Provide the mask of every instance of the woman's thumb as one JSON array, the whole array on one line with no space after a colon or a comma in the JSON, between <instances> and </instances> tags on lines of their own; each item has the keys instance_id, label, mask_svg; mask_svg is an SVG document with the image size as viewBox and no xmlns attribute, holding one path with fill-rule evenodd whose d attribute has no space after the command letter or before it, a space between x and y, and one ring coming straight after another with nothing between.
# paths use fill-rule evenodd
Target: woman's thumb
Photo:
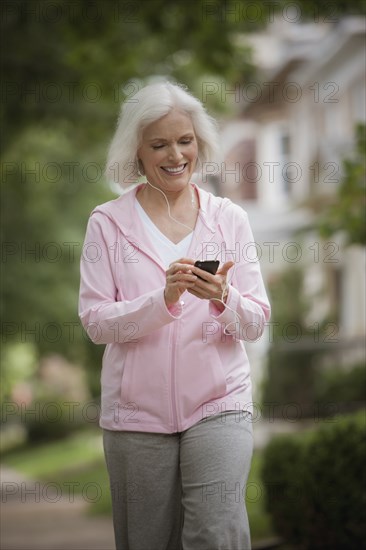
<instances>
[{"instance_id":1,"label":"woman's thumb","mask_svg":"<svg viewBox=\"0 0 366 550\"><path fill-rule=\"evenodd\" d=\"M222 266L218 272L218 273L222 275L226 275L232 266L233 267L235 264L236 263L232 261L228 261Z\"/></svg>"}]
</instances>

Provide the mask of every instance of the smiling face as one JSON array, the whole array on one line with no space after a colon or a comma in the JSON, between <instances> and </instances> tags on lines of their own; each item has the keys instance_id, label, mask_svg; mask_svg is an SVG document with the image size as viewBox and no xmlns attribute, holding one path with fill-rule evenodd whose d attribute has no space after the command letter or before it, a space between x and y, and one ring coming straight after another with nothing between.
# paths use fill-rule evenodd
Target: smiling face
<instances>
[{"instance_id":1,"label":"smiling face","mask_svg":"<svg viewBox=\"0 0 366 550\"><path fill-rule=\"evenodd\" d=\"M198 146L192 123L189 116L177 110L173 110L147 127L143 132L141 145L137 155L143 167L147 180L152 184L166 191L181 191L189 182L196 165L198 154Z\"/></svg>"}]
</instances>

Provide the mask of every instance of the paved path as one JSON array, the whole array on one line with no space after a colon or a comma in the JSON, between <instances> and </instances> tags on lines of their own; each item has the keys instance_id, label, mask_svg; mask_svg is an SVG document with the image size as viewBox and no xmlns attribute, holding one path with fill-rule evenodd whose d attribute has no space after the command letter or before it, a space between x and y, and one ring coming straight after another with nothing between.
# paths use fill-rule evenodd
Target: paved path
<instances>
[{"instance_id":1,"label":"paved path","mask_svg":"<svg viewBox=\"0 0 366 550\"><path fill-rule=\"evenodd\" d=\"M51 488L44 499L42 495L42 485L38 485L16 472L2 466L0 471L1 481L1 487L0 546L1 550L115 550L112 521L110 517L92 517L87 515L89 504L81 497L68 492L67 496L57 497L57 492L52 495Z\"/></svg>"}]
</instances>

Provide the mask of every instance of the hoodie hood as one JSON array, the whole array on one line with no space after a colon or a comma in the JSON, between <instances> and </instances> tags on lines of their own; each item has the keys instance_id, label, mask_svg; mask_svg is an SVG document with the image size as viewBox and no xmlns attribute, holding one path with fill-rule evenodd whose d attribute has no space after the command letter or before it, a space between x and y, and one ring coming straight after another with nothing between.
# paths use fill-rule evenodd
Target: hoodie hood
<instances>
[{"instance_id":1,"label":"hoodie hood","mask_svg":"<svg viewBox=\"0 0 366 550\"><path fill-rule=\"evenodd\" d=\"M108 217L122 232L126 237L135 235L135 217L130 214L134 211L134 202L138 190L142 188L145 184L140 184L117 198L98 206L92 211L91 215L98 212ZM193 184L198 193L200 206L199 217L208 230L215 232L219 220L225 209L232 202L228 199L214 196L204 190Z\"/></svg>"}]
</instances>

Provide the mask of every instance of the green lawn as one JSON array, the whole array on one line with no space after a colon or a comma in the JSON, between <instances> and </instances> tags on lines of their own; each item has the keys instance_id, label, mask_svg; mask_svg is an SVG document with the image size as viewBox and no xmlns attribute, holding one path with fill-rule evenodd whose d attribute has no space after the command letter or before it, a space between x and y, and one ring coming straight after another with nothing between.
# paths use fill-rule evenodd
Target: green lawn
<instances>
[{"instance_id":1,"label":"green lawn","mask_svg":"<svg viewBox=\"0 0 366 550\"><path fill-rule=\"evenodd\" d=\"M103 454L101 429L85 430L59 441L47 443L33 447L26 447L7 454L3 457L3 463L35 479L46 482L57 483L66 493L71 485L77 493L86 495L86 499L91 503L90 514L111 513L111 501L108 482L108 477ZM264 500L263 487L259 475L261 463L261 456L257 451L253 458L251 471L248 482L247 493L247 507L253 541L273 536L269 517L264 511Z\"/></svg>"},{"instance_id":2,"label":"green lawn","mask_svg":"<svg viewBox=\"0 0 366 550\"><path fill-rule=\"evenodd\" d=\"M12 452L6 453L2 460L10 467L17 469L30 477L41 479L54 475L65 469L72 467L76 469L86 466L98 459L103 459L103 450L100 430L83 430L64 439L33 446L23 447Z\"/></svg>"}]
</instances>

